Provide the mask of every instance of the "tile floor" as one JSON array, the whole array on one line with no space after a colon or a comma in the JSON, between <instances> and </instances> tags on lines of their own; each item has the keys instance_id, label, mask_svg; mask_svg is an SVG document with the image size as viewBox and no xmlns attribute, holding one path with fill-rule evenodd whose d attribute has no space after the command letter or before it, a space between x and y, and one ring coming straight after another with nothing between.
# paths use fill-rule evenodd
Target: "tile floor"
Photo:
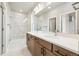
<instances>
[{"instance_id":1,"label":"tile floor","mask_svg":"<svg viewBox=\"0 0 79 59\"><path fill-rule=\"evenodd\" d=\"M7 48L8 50L7 49L6 53L3 54L3 56L31 56L31 55L26 45L26 43L25 39L15 39L17 40L12 40L8 46Z\"/></svg>"}]
</instances>

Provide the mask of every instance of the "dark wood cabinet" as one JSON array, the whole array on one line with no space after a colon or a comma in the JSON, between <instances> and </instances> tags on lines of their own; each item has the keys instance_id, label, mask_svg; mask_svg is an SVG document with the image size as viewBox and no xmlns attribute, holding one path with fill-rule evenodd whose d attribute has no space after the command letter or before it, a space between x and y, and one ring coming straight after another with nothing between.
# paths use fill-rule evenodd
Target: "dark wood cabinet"
<instances>
[{"instance_id":1,"label":"dark wood cabinet","mask_svg":"<svg viewBox=\"0 0 79 59\"><path fill-rule=\"evenodd\" d=\"M26 40L28 48L32 55L35 56L78 56L79 54L74 53L68 50L56 45L52 43L48 43L50 42L44 40L32 35L27 33L27 42Z\"/></svg>"},{"instance_id":2,"label":"dark wood cabinet","mask_svg":"<svg viewBox=\"0 0 79 59\"><path fill-rule=\"evenodd\" d=\"M78 54L72 52L63 48L56 45L53 45L53 53L57 56L77 56Z\"/></svg>"},{"instance_id":3,"label":"dark wood cabinet","mask_svg":"<svg viewBox=\"0 0 79 59\"><path fill-rule=\"evenodd\" d=\"M35 37L31 35L27 34L28 38L27 36L28 40L27 38L27 44L28 48L33 56L34 54L35 56L35 50L34 52L35 48Z\"/></svg>"},{"instance_id":4,"label":"dark wood cabinet","mask_svg":"<svg viewBox=\"0 0 79 59\"><path fill-rule=\"evenodd\" d=\"M42 46L50 51L52 50L52 44L44 40L40 39L39 40L39 44L42 45Z\"/></svg>"},{"instance_id":5,"label":"dark wood cabinet","mask_svg":"<svg viewBox=\"0 0 79 59\"><path fill-rule=\"evenodd\" d=\"M36 42L35 45L35 55L38 56L43 56L43 47Z\"/></svg>"},{"instance_id":6,"label":"dark wood cabinet","mask_svg":"<svg viewBox=\"0 0 79 59\"><path fill-rule=\"evenodd\" d=\"M35 48L35 43L34 38L31 38L30 45L30 50L33 56L34 54L35 56L35 50L34 52Z\"/></svg>"}]
</instances>

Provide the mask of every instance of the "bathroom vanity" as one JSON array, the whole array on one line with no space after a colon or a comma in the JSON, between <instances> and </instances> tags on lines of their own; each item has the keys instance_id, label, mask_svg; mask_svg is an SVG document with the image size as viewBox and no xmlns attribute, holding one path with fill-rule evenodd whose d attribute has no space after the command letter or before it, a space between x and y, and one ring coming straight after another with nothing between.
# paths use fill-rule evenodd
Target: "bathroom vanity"
<instances>
[{"instance_id":1,"label":"bathroom vanity","mask_svg":"<svg viewBox=\"0 0 79 59\"><path fill-rule=\"evenodd\" d=\"M43 32L28 32L27 34L26 32L27 39L26 43L30 52L33 56L78 56L79 54L79 47L78 49L79 45L78 47L79 41L79 40L75 39L68 38L60 36L56 35L58 36L55 36L55 33L51 33L47 32L49 33Z\"/></svg>"}]
</instances>

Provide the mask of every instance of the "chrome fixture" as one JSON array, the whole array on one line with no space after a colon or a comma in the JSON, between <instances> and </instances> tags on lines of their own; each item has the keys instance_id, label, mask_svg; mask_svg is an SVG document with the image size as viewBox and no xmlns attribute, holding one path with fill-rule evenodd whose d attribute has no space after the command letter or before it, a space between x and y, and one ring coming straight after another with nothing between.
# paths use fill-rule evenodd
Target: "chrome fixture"
<instances>
[{"instance_id":1,"label":"chrome fixture","mask_svg":"<svg viewBox=\"0 0 79 59\"><path fill-rule=\"evenodd\" d=\"M72 4L72 5L75 10L79 9L79 2L76 2Z\"/></svg>"}]
</instances>

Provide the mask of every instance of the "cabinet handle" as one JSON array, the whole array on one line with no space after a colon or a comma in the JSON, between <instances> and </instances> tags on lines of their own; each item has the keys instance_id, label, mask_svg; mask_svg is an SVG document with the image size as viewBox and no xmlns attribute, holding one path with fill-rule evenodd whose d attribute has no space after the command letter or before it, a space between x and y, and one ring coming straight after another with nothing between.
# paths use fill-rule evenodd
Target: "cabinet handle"
<instances>
[{"instance_id":1,"label":"cabinet handle","mask_svg":"<svg viewBox=\"0 0 79 59\"><path fill-rule=\"evenodd\" d=\"M55 50L56 53L60 55L64 56L66 56L62 54L58 51L60 50Z\"/></svg>"},{"instance_id":2,"label":"cabinet handle","mask_svg":"<svg viewBox=\"0 0 79 59\"><path fill-rule=\"evenodd\" d=\"M27 36L27 41L29 41L29 38Z\"/></svg>"},{"instance_id":3,"label":"cabinet handle","mask_svg":"<svg viewBox=\"0 0 79 59\"><path fill-rule=\"evenodd\" d=\"M26 37L27 41L29 41L29 37L27 33L27 39Z\"/></svg>"},{"instance_id":4,"label":"cabinet handle","mask_svg":"<svg viewBox=\"0 0 79 59\"><path fill-rule=\"evenodd\" d=\"M41 48L41 54L43 54L43 48Z\"/></svg>"},{"instance_id":5,"label":"cabinet handle","mask_svg":"<svg viewBox=\"0 0 79 59\"><path fill-rule=\"evenodd\" d=\"M44 52L44 55L46 55L46 51L44 50L43 54Z\"/></svg>"}]
</instances>

